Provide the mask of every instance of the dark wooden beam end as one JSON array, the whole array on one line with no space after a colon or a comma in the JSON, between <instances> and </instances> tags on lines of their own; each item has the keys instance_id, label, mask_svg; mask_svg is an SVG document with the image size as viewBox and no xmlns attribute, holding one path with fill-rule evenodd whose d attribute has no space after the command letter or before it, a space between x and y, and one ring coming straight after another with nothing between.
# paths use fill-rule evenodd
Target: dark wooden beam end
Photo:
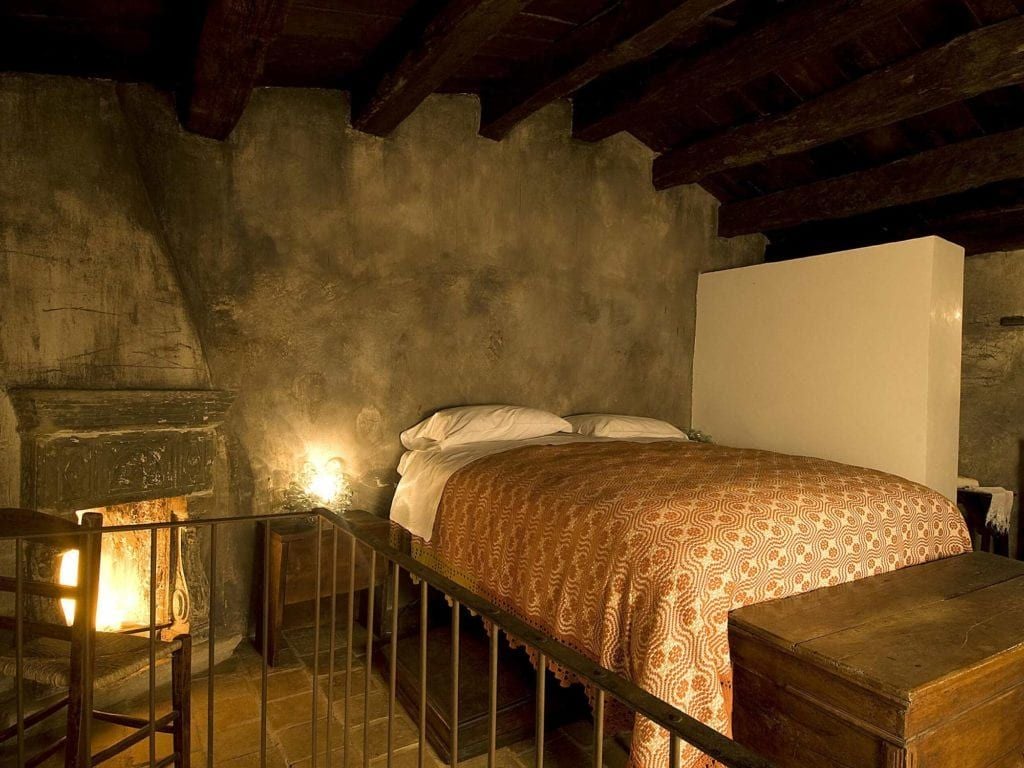
<instances>
[{"instance_id":1,"label":"dark wooden beam end","mask_svg":"<svg viewBox=\"0 0 1024 768\"><path fill-rule=\"evenodd\" d=\"M497 140L501 139L519 122L548 103L568 96L600 75L653 54L732 0L644 0L640 2L617 4L554 44L550 54L522 66L506 80L484 90L481 96L481 135Z\"/></svg>"},{"instance_id":2,"label":"dark wooden beam end","mask_svg":"<svg viewBox=\"0 0 1024 768\"><path fill-rule=\"evenodd\" d=\"M211 0L202 26L189 91L183 96L183 123L188 130L207 137L222 140L231 133L244 111L254 86L262 73L267 50L283 28L290 0Z\"/></svg>"},{"instance_id":3,"label":"dark wooden beam end","mask_svg":"<svg viewBox=\"0 0 1024 768\"><path fill-rule=\"evenodd\" d=\"M425 23L401 23L393 36L370 57L367 67L357 79L352 91L352 123L358 130L381 136L389 134L431 94L436 90L476 53L487 40L501 31L522 8L525 0L449 0Z\"/></svg>"},{"instance_id":4,"label":"dark wooden beam end","mask_svg":"<svg viewBox=\"0 0 1024 768\"><path fill-rule=\"evenodd\" d=\"M695 59L682 59L625 87L620 83L605 84L598 80L580 92L575 100L573 131L575 138L596 141L644 122L661 112L697 104L712 96L735 89L777 69L788 62L811 56L834 47L907 8L920 0L805 0L763 23L740 34L719 48Z\"/></svg>"},{"instance_id":5,"label":"dark wooden beam end","mask_svg":"<svg viewBox=\"0 0 1024 768\"><path fill-rule=\"evenodd\" d=\"M787 228L807 222L843 218L963 192L998 182L1024 177L1024 128L972 139L926 151L885 165L722 206L719 213L719 234L726 237Z\"/></svg>"},{"instance_id":6,"label":"dark wooden beam end","mask_svg":"<svg viewBox=\"0 0 1024 768\"><path fill-rule=\"evenodd\" d=\"M1024 177L987 185L979 189L909 205L895 207L843 219L811 222L782 230L766 232L769 242L765 257L766 261L778 261L934 235L938 235L965 247L968 255L999 250L1024 249Z\"/></svg>"},{"instance_id":7,"label":"dark wooden beam end","mask_svg":"<svg viewBox=\"0 0 1024 768\"><path fill-rule=\"evenodd\" d=\"M659 189L698 181L715 173L768 161L777 157L802 152L878 127L890 125L990 91L1024 82L1024 16L981 29L867 75L784 114L743 125L706 140L673 149L657 158L654 164L654 184Z\"/></svg>"}]
</instances>

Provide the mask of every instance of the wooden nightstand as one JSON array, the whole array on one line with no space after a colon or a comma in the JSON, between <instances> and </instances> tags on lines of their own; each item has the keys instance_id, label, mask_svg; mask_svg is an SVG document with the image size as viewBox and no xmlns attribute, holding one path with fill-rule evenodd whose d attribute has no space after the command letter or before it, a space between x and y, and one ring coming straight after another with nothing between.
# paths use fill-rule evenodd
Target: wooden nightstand
<instances>
[{"instance_id":1,"label":"wooden nightstand","mask_svg":"<svg viewBox=\"0 0 1024 768\"><path fill-rule=\"evenodd\" d=\"M982 551L1017 559L1024 559L1024 533L1021 529L1019 511L1016 509L1012 512L1008 534L1002 534L995 531L986 524L991 495L971 488L962 488L957 490L957 504L969 529L975 551Z\"/></svg>"},{"instance_id":2,"label":"wooden nightstand","mask_svg":"<svg viewBox=\"0 0 1024 768\"><path fill-rule=\"evenodd\" d=\"M311 625L316 592L316 523L289 519L280 522L260 523L257 539L256 576L256 594L262 598L263 580L262 557L265 536L270 535L268 615L268 664L275 665L282 640L282 629L307 623ZM356 545L355 594L357 615L365 616L365 600L370 583L369 570L369 553L364 547ZM321 534L321 610L326 610L331 596L332 562L332 532L326 525ZM347 537L338 533L337 595L348 595L351 557L350 542ZM258 598L256 608L256 629L254 643L262 653L263 600ZM386 564L378 559L374 587L383 587L386 575ZM344 615L344 602L339 600L339 616Z\"/></svg>"}]
</instances>

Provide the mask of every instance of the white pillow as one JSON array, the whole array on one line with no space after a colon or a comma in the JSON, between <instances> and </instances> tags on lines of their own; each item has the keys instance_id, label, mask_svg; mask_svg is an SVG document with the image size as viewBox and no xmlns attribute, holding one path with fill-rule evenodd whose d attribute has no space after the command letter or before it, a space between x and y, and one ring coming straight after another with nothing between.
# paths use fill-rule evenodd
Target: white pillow
<instances>
[{"instance_id":1,"label":"white pillow","mask_svg":"<svg viewBox=\"0 0 1024 768\"><path fill-rule=\"evenodd\" d=\"M441 410L400 434L402 443L408 450L424 450L441 449L469 443L505 440L517 440L534 438L561 432L572 432L572 427L565 419L543 410L509 405L481 405L457 407Z\"/></svg>"},{"instance_id":2,"label":"white pillow","mask_svg":"<svg viewBox=\"0 0 1024 768\"><path fill-rule=\"evenodd\" d=\"M609 414L581 414L567 417L567 421L571 424L574 432L587 436L625 439L634 438L666 438L687 440L686 435L670 423L652 418Z\"/></svg>"}]
</instances>

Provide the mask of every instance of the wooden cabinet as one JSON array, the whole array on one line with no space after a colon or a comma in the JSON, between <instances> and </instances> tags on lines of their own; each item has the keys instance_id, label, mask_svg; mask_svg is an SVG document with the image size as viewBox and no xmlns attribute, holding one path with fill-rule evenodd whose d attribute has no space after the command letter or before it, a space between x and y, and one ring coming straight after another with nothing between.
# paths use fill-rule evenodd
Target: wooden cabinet
<instances>
[{"instance_id":1,"label":"wooden cabinet","mask_svg":"<svg viewBox=\"0 0 1024 768\"><path fill-rule=\"evenodd\" d=\"M734 737L783 768L815 765L834 768L983 768L1021 765L1024 743L1024 563L983 553L972 553L734 611L729 618L730 644L734 667Z\"/></svg>"},{"instance_id":2,"label":"wooden cabinet","mask_svg":"<svg viewBox=\"0 0 1024 768\"><path fill-rule=\"evenodd\" d=\"M301 520L288 519L280 522L260 523L256 563L263 563L264 537L270 536L269 571L267 581L269 587L266 597L269 618L268 635L268 661L272 666L276 661L283 628L301 623L311 624L316 595L316 524ZM321 532L320 573L321 604L331 598L333 533L326 528ZM351 544L347 536L339 533L338 541L336 594L345 595L349 593L352 557ZM370 583L370 555L363 546L356 545L354 598L362 602ZM264 599L257 600L255 646L262 651L262 629ZM384 585L387 565L378 557L373 584L378 588ZM263 570L257 567L257 595L263 596ZM339 601L339 616L345 605Z\"/></svg>"},{"instance_id":3,"label":"wooden cabinet","mask_svg":"<svg viewBox=\"0 0 1024 768\"><path fill-rule=\"evenodd\" d=\"M987 517L992 498L990 494L971 488L962 488L957 490L957 504L964 518L970 532L974 549L1017 559L1024 557L1024 533L1020 525L1020 512L1015 508L1011 514L1008 533L1000 533L987 524Z\"/></svg>"}]
</instances>

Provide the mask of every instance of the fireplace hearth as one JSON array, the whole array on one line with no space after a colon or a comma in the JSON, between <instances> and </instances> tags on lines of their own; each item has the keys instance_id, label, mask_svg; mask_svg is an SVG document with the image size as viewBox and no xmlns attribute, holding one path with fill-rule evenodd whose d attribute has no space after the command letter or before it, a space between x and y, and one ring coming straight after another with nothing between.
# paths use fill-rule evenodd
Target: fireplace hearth
<instances>
[{"instance_id":1,"label":"fireplace hearth","mask_svg":"<svg viewBox=\"0 0 1024 768\"><path fill-rule=\"evenodd\" d=\"M211 508L210 498L226 490L218 487L215 465L224 445L219 429L233 396L224 391L92 390L55 390L21 389L7 392L16 417L19 440L20 506L69 517L95 510L104 515L104 527L186 520L195 512ZM188 632L202 637L206 630L208 583L193 531L187 527L156 532L156 579L154 593L158 628L165 637ZM150 532L120 532L104 536L97 623L101 630L128 631L149 626ZM26 564L34 577L73 583L75 553L58 553L38 545Z\"/></svg>"},{"instance_id":2,"label":"fireplace hearth","mask_svg":"<svg viewBox=\"0 0 1024 768\"><path fill-rule=\"evenodd\" d=\"M130 631L148 626L150 613L149 598L151 536L148 532L124 532L104 536L101 560L100 591L97 614L97 628L103 631ZM156 589L154 597L157 624L166 638L189 631L191 607L188 585L180 566L182 559L180 529L156 531ZM104 527L131 525L188 519L186 497L174 497L84 510L77 513L80 519L85 511L99 513L104 517ZM78 552L71 551L59 555L59 583L74 586L77 579ZM70 625L74 609L74 600L64 600L61 604Z\"/></svg>"}]
</instances>

